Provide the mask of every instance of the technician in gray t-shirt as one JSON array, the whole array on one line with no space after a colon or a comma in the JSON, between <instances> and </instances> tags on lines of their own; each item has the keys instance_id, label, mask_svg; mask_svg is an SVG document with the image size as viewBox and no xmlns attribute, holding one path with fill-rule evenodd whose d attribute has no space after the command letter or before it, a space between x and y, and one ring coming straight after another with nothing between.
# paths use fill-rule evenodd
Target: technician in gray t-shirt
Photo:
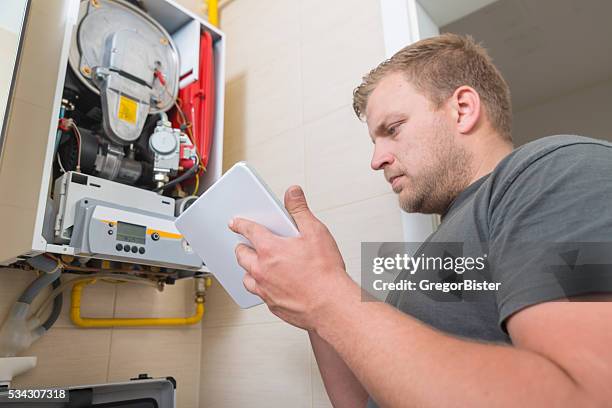
<instances>
[{"instance_id":1,"label":"technician in gray t-shirt","mask_svg":"<svg viewBox=\"0 0 612 408\"><path fill-rule=\"evenodd\" d=\"M413 255L427 262L412 270L404 269L390 284L386 302L368 301L359 286L350 279L333 237L308 208L302 189L292 186L285 195L285 205L301 233L299 238L282 238L246 219L233 219L229 228L247 237L253 246L239 245L236 249L237 260L245 269L244 287L264 300L272 312L290 324L307 330L329 398L335 407L518 407L543 407L610 406L612 399L612 317L612 245L612 143L576 136L549 136L515 149L511 137L511 106L508 86L484 49L468 37L445 34L409 45L368 73L354 93L354 110L366 122L373 145L371 168L382 171L405 211L442 215L442 224ZM479 260L481 267L463 271L467 258ZM372 273L362 264L362 274Z\"/></svg>"}]
</instances>

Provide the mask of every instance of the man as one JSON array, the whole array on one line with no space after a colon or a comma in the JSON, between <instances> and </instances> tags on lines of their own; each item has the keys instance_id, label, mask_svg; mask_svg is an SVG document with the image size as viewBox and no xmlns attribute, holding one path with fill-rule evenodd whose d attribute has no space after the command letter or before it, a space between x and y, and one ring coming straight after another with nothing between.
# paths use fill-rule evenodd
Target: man
<instances>
[{"instance_id":1,"label":"man","mask_svg":"<svg viewBox=\"0 0 612 408\"><path fill-rule=\"evenodd\" d=\"M485 279L499 284L499 290L469 302L465 291L451 301L417 292L391 292L386 303L362 301L360 288L348 276L336 243L324 225L311 214L301 189L295 185L285 193L285 204L301 232L300 238L282 238L246 219L232 219L229 228L249 239L253 246L239 245L236 249L237 260L246 271L244 287L263 298L271 311L285 321L308 331L327 392L335 407L412 406L424 407L609 406L612 399L612 303L567 300L605 300L605 292L612 292L607 265L591 273L580 268L590 262L582 249L560 253L569 268L550 269L538 244L611 242L612 226L612 144L588 138L564 136L545 138L513 150L510 128L511 111L508 87L484 50L470 38L447 34L411 44L368 74L353 95L356 114L365 120L374 146L371 168L383 171L405 211L442 215L442 223L423 248L442 242L462 242L467 253L485 252L489 258ZM597 255L608 255L593 244Z\"/></svg>"}]
</instances>

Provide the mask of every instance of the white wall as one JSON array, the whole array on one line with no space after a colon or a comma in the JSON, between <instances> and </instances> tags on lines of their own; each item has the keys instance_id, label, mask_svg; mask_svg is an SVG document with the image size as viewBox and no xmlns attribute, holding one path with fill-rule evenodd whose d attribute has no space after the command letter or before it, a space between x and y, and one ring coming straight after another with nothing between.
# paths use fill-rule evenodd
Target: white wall
<instances>
[{"instance_id":1,"label":"white wall","mask_svg":"<svg viewBox=\"0 0 612 408\"><path fill-rule=\"evenodd\" d=\"M568 94L561 95L538 104L523 109L518 108L514 115L513 132L514 141L517 146L540 137L556 134L576 134L603 139L612 140L612 77L606 81L576 90Z\"/></svg>"}]
</instances>

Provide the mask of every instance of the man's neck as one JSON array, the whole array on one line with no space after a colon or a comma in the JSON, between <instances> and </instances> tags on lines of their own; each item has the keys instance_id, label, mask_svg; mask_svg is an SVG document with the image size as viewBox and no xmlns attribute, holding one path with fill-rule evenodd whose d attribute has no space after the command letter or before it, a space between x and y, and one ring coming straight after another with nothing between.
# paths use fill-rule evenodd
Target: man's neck
<instances>
[{"instance_id":1,"label":"man's neck","mask_svg":"<svg viewBox=\"0 0 612 408\"><path fill-rule=\"evenodd\" d=\"M469 183L470 185L482 177L492 172L495 168L506 156L512 152L514 148L511 143L503 140L497 139L483 145L483 147L474 152L475 164L474 172Z\"/></svg>"}]
</instances>

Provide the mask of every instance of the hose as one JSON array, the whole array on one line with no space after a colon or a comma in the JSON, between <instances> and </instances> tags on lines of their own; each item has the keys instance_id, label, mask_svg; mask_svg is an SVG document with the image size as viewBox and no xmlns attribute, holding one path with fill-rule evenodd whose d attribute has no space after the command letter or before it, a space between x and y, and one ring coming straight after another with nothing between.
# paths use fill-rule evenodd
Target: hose
<instances>
[{"instance_id":1,"label":"hose","mask_svg":"<svg viewBox=\"0 0 612 408\"><path fill-rule=\"evenodd\" d=\"M36 256L38 257L31 258L27 261L31 266L44 272L46 272L41 275L29 285L20 297L19 296L18 302L27 304L31 304L35 297L44 289L60 277L61 271L61 264L43 255Z\"/></svg>"},{"instance_id":2,"label":"hose","mask_svg":"<svg viewBox=\"0 0 612 408\"><path fill-rule=\"evenodd\" d=\"M56 287L54 285L54 290L48 295L38 308L36 312L33 313L32 317L40 318L44 313L51 301L55 302L57 298L62 298L64 292L77 282L86 281L91 281L91 279L102 279L106 278L124 282L128 282L144 284L154 287L158 287L156 283L144 278L108 273L104 273L100 274L92 274L85 278L78 278L66 281Z\"/></svg>"},{"instance_id":3,"label":"hose","mask_svg":"<svg viewBox=\"0 0 612 408\"><path fill-rule=\"evenodd\" d=\"M47 319L41 326L47 331L52 327L59 317L63 306L63 297L61 293L55 297L53 303L53 307L50 315ZM58 279L54 280L52 284L53 289L57 289L60 285L61 281L59 277Z\"/></svg>"},{"instance_id":4,"label":"hose","mask_svg":"<svg viewBox=\"0 0 612 408\"><path fill-rule=\"evenodd\" d=\"M155 189L154 191L162 191L179 183L193 176L199 169L199 164L200 162L198 156L195 156L195 164L187 171L180 176L167 183L160 187Z\"/></svg>"},{"instance_id":5,"label":"hose","mask_svg":"<svg viewBox=\"0 0 612 408\"><path fill-rule=\"evenodd\" d=\"M58 318L61 311L62 302L54 302L54 307L48 319L43 325L39 326L37 321L29 322L27 318L33 301L43 289L52 284L57 287L57 282L61 274L62 263L43 255L35 256L27 261L31 266L43 272L40 276L35 279L26 289L11 309L7 318L0 328L0 357L11 357L17 355L29 347L32 343L46 332L47 328L52 326Z\"/></svg>"}]
</instances>

